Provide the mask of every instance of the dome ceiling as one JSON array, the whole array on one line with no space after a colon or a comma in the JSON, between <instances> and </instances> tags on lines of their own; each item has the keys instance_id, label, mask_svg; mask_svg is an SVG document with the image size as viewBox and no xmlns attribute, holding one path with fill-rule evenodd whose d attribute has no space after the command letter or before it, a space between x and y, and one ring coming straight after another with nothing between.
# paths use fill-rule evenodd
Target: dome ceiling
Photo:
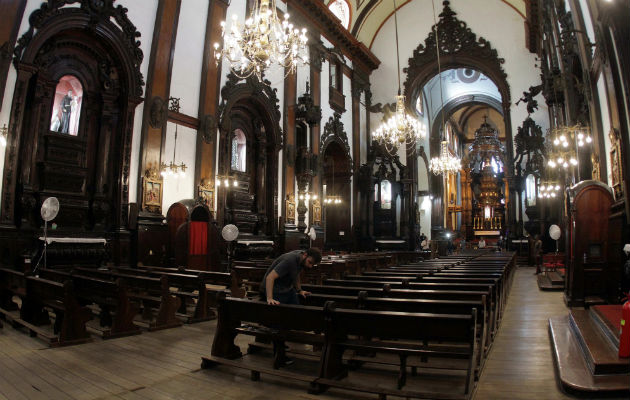
<instances>
[{"instance_id":1,"label":"dome ceiling","mask_svg":"<svg viewBox=\"0 0 630 400\"><path fill-rule=\"evenodd\" d=\"M350 24L349 31L360 41L370 48L374 39L381 27L393 13L393 0L340 0L347 1L350 7ZM524 19L526 18L526 4L528 0L499 0L513 9L513 11ZM404 8L404 6L413 1L420 1L426 4L427 12L431 13L432 11L430 0L396 0L398 9ZM442 10L442 0L433 0L435 3L436 14ZM327 5L336 0L326 0Z\"/></svg>"}]
</instances>

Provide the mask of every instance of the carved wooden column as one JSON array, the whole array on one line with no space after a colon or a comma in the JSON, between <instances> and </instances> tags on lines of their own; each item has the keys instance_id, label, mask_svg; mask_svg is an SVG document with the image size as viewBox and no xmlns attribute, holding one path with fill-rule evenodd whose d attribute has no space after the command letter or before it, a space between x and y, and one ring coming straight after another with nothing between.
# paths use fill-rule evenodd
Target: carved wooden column
<instances>
[{"instance_id":1,"label":"carved wooden column","mask_svg":"<svg viewBox=\"0 0 630 400\"><path fill-rule=\"evenodd\" d=\"M214 208L214 198L216 143L217 137L218 121L217 110L219 102L221 71L222 63L216 64L214 56L214 43L221 41L221 35L222 31L220 23L224 21L229 3L227 0L209 0L205 37L198 112L198 118L200 122L196 146L197 150L195 164L195 184L198 194L205 193L206 203L213 212Z\"/></svg>"},{"instance_id":2,"label":"carved wooden column","mask_svg":"<svg viewBox=\"0 0 630 400\"><path fill-rule=\"evenodd\" d=\"M320 40L318 43L312 44L309 48L311 92L314 106L320 107L321 103L321 79L322 65L325 55L325 50ZM319 203L312 204L310 215L312 217L319 216L319 219L313 217L311 224L316 230L317 239L311 245L322 248L325 241L321 218L322 216L321 206L323 203L322 192L321 169L319 164L313 175L311 191L318 196ZM321 124L319 123L311 127L311 151L313 155L318 156L320 148Z\"/></svg>"},{"instance_id":3,"label":"carved wooden column","mask_svg":"<svg viewBox=\"0 0 630 400\"><path fill-rule=\"evenodd\" d=\"M141 147L141 161L139 169L138 194L140 200L143 196L143 176L150 170L159 171L162 150L166 131L167 111L175 44L181 0L160 0L156 15L146 88L146 100L143 115ZM162 211L160 206L158 211Z\"/></svg>"},{"instance_id":4,"label":"carved wooden column","mask_svg":"<svg viewBox=\"0 0 630 400\"><path fill-rule=\"evenodd\" d=\"M352 88L351 87L352 99L351 105L352 115L352 137L353 159L353 168L352 175L353 189L351 194L353 203L352 216L353 214L353 223L352 232L355 249L357 249L361 235L359 226L360 220L360 214L361 204L358 185L359 181L360 163L360 132L360 104L361 94L364 89L362 84L356 75L356 71L353 71Z\"/></svg>"},{"instance_id":5,"label":"carved wooden column","mask_svg":"<svg viewBox=\"0 0 630 400\"><path fill-rule=\"evenodd\" d=\"M472 199L473 201L471 182L472 184L471 169L463 167L461 177L462 205L462 221L461 230L466 240L469 240L473 238L472 217Z\"/></svg>"},{"instance_id":6,"label":"carved wooden column","mask_svg":"<svg viewBox=\"0 0 630 400\"><path fill-rule=\"evenodd\" d=\"M285 251L297 249L297 244L293 239L288 244L287 231L296 231L295 208L291 209L287 207L287 203L291 202L295 205L295 201L298 197L295 192L295 181L296 139L295 134L296 124L295 117L297 81L297 74L293 73L286 76L284 83L284 103L283 122L284 142L283 163L284 187L285 201L283 202L282 213L285 217Z\"/></svg>"},{"instance_id":7,"label":"carved wooden column","mask_svg":"<svg viewBox=\"0 0 630 400\"><path fill-rule=\"evenodd\" d=\"M12 57L14 46L20 26L27 0L5 0L0 3L0 15L2 15L4 23L0 25L0 110L2 106L6 82Z\"/></svg>"}]
</instances>

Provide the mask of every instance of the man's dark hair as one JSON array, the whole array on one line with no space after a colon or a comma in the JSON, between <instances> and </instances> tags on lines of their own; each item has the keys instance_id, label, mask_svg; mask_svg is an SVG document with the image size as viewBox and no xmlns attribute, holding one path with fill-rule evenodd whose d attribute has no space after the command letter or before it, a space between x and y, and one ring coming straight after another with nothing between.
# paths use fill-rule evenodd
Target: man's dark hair
<instances>
[{"instance_id":1,"label":"man's dark hair","mask_svg":"<svg viewBox=\"0 0 630 400\"><path fill-rule=\"evenodd\" d=\"M308 249L305 252L307 256L312 258L314 262L314 264L319 264L321 261L322 257L320 249L316 247L312 247Z\"/></svg>"}]
</instances>

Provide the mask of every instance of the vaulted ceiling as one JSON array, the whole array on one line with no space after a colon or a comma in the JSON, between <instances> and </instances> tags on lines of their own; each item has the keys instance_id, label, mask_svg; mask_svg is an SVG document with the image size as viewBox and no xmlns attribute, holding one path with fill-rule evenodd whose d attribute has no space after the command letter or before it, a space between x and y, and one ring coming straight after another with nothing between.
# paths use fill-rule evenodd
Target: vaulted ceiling
<instances>
[{"instance_id":1,"label":"vaulted ceiling","mask_svg":"<svg viewBox=\"0 0 630 400\"><path fill-rule=\"evenodd\" d=\"M335 1L347 1L350 7L350 25L348 29L356 38L367 46L371 48L373 41L383 24L393 15L394 7L394 0L325 0L327 5ZM413 1L419 1L426 4L426 13L432 13L434 5L437 15L442 9L442 0L396 0L397 9L404 13L404 6ZM500 0L507 6L524 19L526 18L526 7L529 0ZM486 5L485 0L479 3ZM432 7L431 1L435 2Z\"/></svg>"}]
</instances>

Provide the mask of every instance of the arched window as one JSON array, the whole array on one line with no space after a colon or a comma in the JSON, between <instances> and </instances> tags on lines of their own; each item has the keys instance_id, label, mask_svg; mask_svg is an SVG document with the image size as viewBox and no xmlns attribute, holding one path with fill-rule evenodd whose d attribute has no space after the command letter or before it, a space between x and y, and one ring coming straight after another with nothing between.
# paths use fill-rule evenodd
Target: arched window
<instances>
[{"instance_id":1,"label":"arched window","mask_svg":"<svg viewBox=\"0 0 630 400\"><path fill-rule=\"evenodd\" d=\"M246 172L246 137L243 131L239 129L236 129L232 137L231 150L231 169L235 171Z\"/></svg>"},{"instance_id":2,"label":"arched window","mask_svg":"<svg viewBox=\"0 0 630 400\"><path fill-rule=\"evenodd\" d=\"M52 110L50 130L56 132L77 136L79 125L80 120L83 91L81 83L75 76L70 75L66 75L60 78L55 90L54 101Z\"/></svg>"},{"instance_id":3,"label":"arched window","mask_svg":"<svg viewBox=\"0 0 630 400\"><path fill-rule=\"evenodd\" d=\"M329 5L330 9L337 18L340 19L342 25L347 29L349 28L350 18L350 8L348 2L345 0L333 0Z\"/></svg>"}]
</instances>

